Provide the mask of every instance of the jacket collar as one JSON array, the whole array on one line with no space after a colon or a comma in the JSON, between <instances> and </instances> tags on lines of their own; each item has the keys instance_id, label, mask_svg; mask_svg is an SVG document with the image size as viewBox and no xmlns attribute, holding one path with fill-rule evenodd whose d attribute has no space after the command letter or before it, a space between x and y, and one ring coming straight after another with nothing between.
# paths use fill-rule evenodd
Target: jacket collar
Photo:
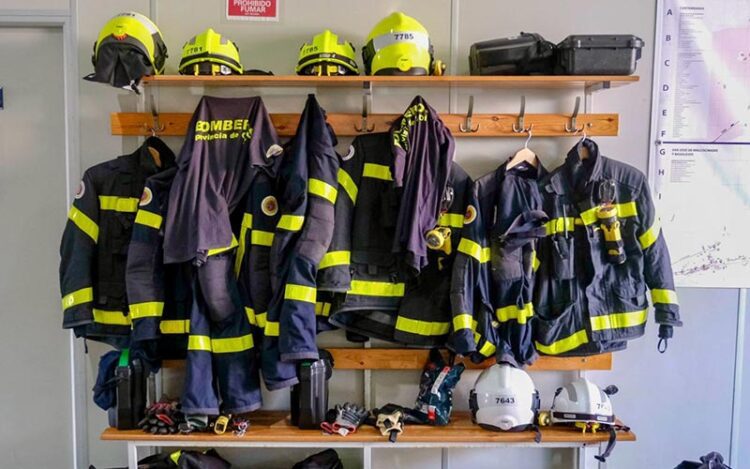
<instances>
[{"instance_id":1,"label":"jacket collar","mask_svg":"<svg viewBox=\"0 0 750 469\"><path fill-rule=\"evenodd\" d=\"M118 158L118 170L123 173L131 174L136 173L148 177L175 165L175 156L171 149L158 137L148 137L142 145L135 151L129 155ZM148 148L152 147L159 152L161 163L161 167L157 166Z\"/></svg>"},{"instance_id":2,"label":"jacket collar","mask_svg":"<svg viewBox=\"0 0 750 469\"><path fill-rule=\"evenodd\" d=\"M585 185L587 188L593 183L601 179L602 172L603 158L599 151L598 146L593 140L587 138L580 141L570 149L562 166L553 172L550 178L550 185L552 190L559 195L574 193L574 189L571 175L580 171L584 171ZM589 154L588 158L584 160L580 159L583 148L587 149Z\"/></svg>"}]
</instances>

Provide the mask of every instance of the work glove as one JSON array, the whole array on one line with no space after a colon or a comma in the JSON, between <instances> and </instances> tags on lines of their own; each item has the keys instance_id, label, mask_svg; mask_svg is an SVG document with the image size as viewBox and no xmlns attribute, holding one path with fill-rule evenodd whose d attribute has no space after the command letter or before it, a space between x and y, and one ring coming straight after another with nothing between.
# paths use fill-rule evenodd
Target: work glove
<instances>
[{"instance_id":1,"label":"work glove","mask_svg":"<svg viewBox=\"0 0 750 469\"><path fill-rule=\"evenodd\" d=\"M383 436L388 436L390 442L395 442L399 434L403 432L403 415L401 411L397 410L391 413L379 413L377 416L376 425Z\"/></svg>"},{"instance_id":2,"label":"work glove","mask_svg":"<svg viewBox=\"0 0 750 469\"><path fill-rule=\"evenodd\" d=\"M209 426L209 419L207 415L190 415L186 416L183 422L179 424L178 428L180 433L187 434L197 431L201 432L207 430Z\"/></svg>"},{"instance_id":3,"label":"work glove","mask_svg":"<svg viewBox=\"0 0 750 469\"><path fill-rule=\"evenodd\" d=\"M163 401L152 404L146 411L146 415L138 424L139 428L148 433L161 435L174 434L178 432L178 428L183 419L183 415L177 408L177 402L171 402Z\"/></svg>"},{"instance_id":4,"label":"work glove","mask_svg":"<svg viewBox=\"0 0 750 469\"><path fill-rule=\"evenodd\" d=\"M364 422L368 414L367 410L363 407L348 402L343 405L337 405L331 410L327 420L321 423L321 428L327 433L332 434L337 433L343 436L356 432L357 428Z\"/></svg>"}]
</instances>

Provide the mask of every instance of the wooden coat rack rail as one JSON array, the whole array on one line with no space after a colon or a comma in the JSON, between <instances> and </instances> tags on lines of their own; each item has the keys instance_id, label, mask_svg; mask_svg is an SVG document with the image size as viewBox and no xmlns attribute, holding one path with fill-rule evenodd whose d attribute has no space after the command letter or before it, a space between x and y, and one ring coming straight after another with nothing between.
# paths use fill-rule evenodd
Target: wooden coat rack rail
<instances>
[{"instance_id":1,"label":"wooden coat rack rail","mask_svg":"<svg viewBox=\"0 0 750 469\"><path fill-rule=\"evenodd\" d=\"M154 134L161 136L185 136L192 115L188 113L160 113L156 116L149 113L131 113L117 112L111 114L111 135L130 136L146 136ZM440 114L443 120L455 137L525 137L528 133L514 131L514 125L518 126L518 114L476 114L471 117L471 132L463 132L460 127L467 119L467 115L457 114ZM526 114L525 119L526 128L531 126L534 137L569 137L576 134L565 129L570 125L572 115L560 114ZM581 114L577 116L578 129L583 130L590 136L617 136L619 132L619 114ZM328 113L327 119L338 137L352 137L364 133L356 130L362 128L362 115L354 113ZM299 119L299 114L271 114L271 118L280 137L290 137L294 135ZM368 124L376 132L386 132L394 120L398 118L400 114L372 114L367 117ZM158 125L154 125L154 117L158 117Z\"/></svg>"}]
</instances>

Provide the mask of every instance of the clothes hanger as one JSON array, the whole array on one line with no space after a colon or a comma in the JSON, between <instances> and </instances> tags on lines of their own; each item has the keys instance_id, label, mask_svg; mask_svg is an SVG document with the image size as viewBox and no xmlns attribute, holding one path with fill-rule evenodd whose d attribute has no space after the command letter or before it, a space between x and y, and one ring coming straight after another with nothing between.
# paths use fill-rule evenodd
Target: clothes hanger
<instances>
[{"instance_id":1,"label":"clothes hanger","mask_svg":"<svg viewBox=\"0 0 750 469\"><path fill-rule=\"evenodd\" d=\"M532 133L533 123L527 130L528 135L523 148L518 151L508 162L506 166L506 171L511 169L521 163L526 162L535 168L538 166L538 157L533 151L528 148L528 145L532 137Z\"/></svg>"},{"instance_id":2,"label":"clothes hanger","mask_svg":"<svg viewBox=\"0 0 750 469\"><path fill-rule=\"evenodd\" d=\"M582 137L577 144L577 146L580 145L579 156L581 161L586 160L590 155L589 149L585 146L584 146L580 144L584 143L587 138L587 135L585 130L585 126L583 126L582 129L583 134Z\"/></svg>"}]
</instances>

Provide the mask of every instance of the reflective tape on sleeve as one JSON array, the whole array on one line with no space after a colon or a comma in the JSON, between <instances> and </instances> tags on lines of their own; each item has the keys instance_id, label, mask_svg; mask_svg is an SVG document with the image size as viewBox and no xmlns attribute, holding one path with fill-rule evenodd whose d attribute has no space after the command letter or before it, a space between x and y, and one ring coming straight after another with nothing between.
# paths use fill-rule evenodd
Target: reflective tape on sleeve
<instances>
[{"instance_id":1,"label":"reflective tape on sleeve","mask_svg":"<svg viewBox=\"0 0 750 469\"><path fill-rule=\"evenodd\" d=\"M588 339L586 330L581 330L569 336L554 342L548 345L543 344L535 340L535 346L539 352L549 355L558 355L573 350L582 345L588 343Z\"/></svg>"},{"instance_id":2,"label":"reflective tape on sleeve","mask_svg":"<svg viewBox=\"0 0 750 469\"><path fill-rule=\"evenodd\" d=\"M254 326L257 326L257 319L256 314L253 308L247 307L245 307L246 316L248 320L249 323Z\"/></svg>"},{"instance_id":3,"label":"reflective tape on sleeve","mask_svg":"<svg viewBox=\"0 0 750 469\"><path fill-rule=\"evenodd\" d=\"M140 198L110 196L105 196L99 195L99 206L101 210L112 211L127 213L134 213L137 211Z\"/></svg>"},{"instance_id":4,"label":"reflective tape on sleeve","mask_svg":"<svg viewBox=\"0 0 750 469\"><path fill-rule=\"evenodd\" d=\"M327 317L330 315L331 305L331 303L327 302L316 302L315 307L315 312L316 316Z\"/></svg>"},{"instance_id":5,"label":"reflective tape on sleeve","mask_svg":"<svg viewBox=\"0 0 750 469\"><path fill-rule=\"evenodd\" d=\"M598 331L610 329L616 329L639 326L644 324L647 319L647 310L646 309L639 311L618 313L614 313L598 316L590 317L591 327L593 331Z\"/></svg>"},{"instance_id":6,"label":"reflective tape on sleeve","mask_svg":"<svg viewBox=\"0 0 750 469\"><path fill-rule=\"evenodd\" d=\"M268 337L279 337L280 326L279 322L267 321L265 325L264 331L264 335Z\"/></svg>"},{"instance_id":7,"label":"reflective tape on sleeve","mask_svg":"<svg viewBox=\"0 0 750 469\"><path fill-rule=\"evenodd\" d=\"M308 286L295 284L288 284L285 286L284 297L285 300L290 300L314 303L316 302L316 288Z\"/></svg>"},{"instance_id":8,"label":"reflective tape on sleeve","mask_svg":"<svg viewBox=\"0 0 750 469\"><path fill-rule=\"evenodd\" d=\"M301 230L304 224L304 216L300 215L282 215L276 227L288 231L297 231Z\"/></svg>"},{"instance_id":9,"label":"reflective tape on sleeve","mask_svg":"<svg viewBox=\"0 0 750 469\"><path fill-rule=\"evenodd\" d=\"M526 303L523 308L519 308L515 305L512 305L496 309L496 317L501 323L514 319L520 324L525 324L528 318L532 317L534 312L532 303Z\"/></svg>"},{"instance_id":10,"label":"reflective tape on sleeve","mask_svg":"<svg viewBox=\"0 0 750 469\"><path fill-rule=\"evenodd\" d=\"M457 249L461 252L472 257L481 263L485 263L489 261L490 257L490 248L485 248L473 241L466 238L462 238Z\"/></svg>"},{"instance_id":11,"label":"reflective tape on sleeve","mask_svg":"<svg viewBox=\"0 0 750 469\"><path fill-rule=\"evenodd\" d=\"M163 302L143 302L129 305L129 309L131 318L133 320L149 317L161 317L163 312L164 304Z\"/></svg>"},{"instance_id":12,"label":"reflective tape on sleeve","mask_svg":"<svg viewBox=\"0 0 750 469\"><path fill-rule=\"evenodd\" d=\"M442 226L446 226L454 228L462 228L464 220L465 214L463 213L444 213L439 216L438 225Z\"/></svg>"},{"instance_id":13,"label":"reflective tape on sleeve","mask_svg":"<svg viewBox=\"0 0 750 469\"><path fill-rule=\"evenodd\" d=\"M93 314L94 322L99 324L121 326L131 326L131 318L121 311L114 311L104 310L93 308Z\"/></svg>"},{"instance_id":14,"label":"reflective tape on sleeve","mask_svg":"<svg viewBox=\"0 0 750 469\"><path fill-rule=\"evenodd\" d=\"M308 183L308 192L312 194L322 198L328 201L332 204L335 204L336 199L337 195L337 189L333 186L329 184L324 181L314 178L309 178Z\"/></svg>"},{"instance_id":15,"label":"reflective tape on sleeve","mask_svg":"<svg viewBox=\"0 0 750 469\"><path fill-rule=\"evenodd\" d=\"M454 317L452 321L454 330L457 331L463 329L473 329L473 318L470 314L464 313L458 315Z\"/></svg>"},{"instance_id":16,"label":"reflective tape on sleeve","mask_svg":"<svg viewBox=\"0 0 750 469\"><path fill-rule=\"evenodd\" d=\"M162 334L185 334L189 333L190 329L190 320L163 320L159 322L159 327Z\"/></svg>"},{"instance_id":17,"label":"reflective tape on sleeve","mask_svg":"<svg viewBox=\"0 0 750 469\"><path fill-rule=\"evenodd\" d=\"M254 343L252 333L238 337L222 338L215 338L211 339L211 348L213 353L235 353L245 351L254 348Z\"/></svg>"},{"instance_id":18,"label":"reflective tape on sleeve","mask_svg":"<svg viewBox=\"0 0 750 469\"><path fill-rule=\"evenodd\" d=\"M655 304L668 304L679 305L677 296L675 291L666 289L652 289L651 292L652 302Z\"/></svg>"},{"instance_id":19,"label":"reflective tape on sleeve","mask_svg":"<svg viewBox=\"0 0 750 469\"><path fill-rule=\"evenodd\" d=\"M72 206L69 212L68 217L81 231L92 239L96 244L98 240L99 227L96 222L95 222L79 209L74 206Z\"/></svg>"},{"instance_id":20,"label":"reflective tape on sleeve","mask_svg":"<svg viewBox=\"0 0 750 469\"><path fill-rule=\"evenodd\" d=\"M398 316L395 326L395 329L400 331L423 336L438 336L447 334L450 329L450 322L438 322L424 321Z\"/></svg>"},{"instance_id":21,"label":"reflective tape on sleeve","mask_svg":"<svg viewBox=\"0 0 750 469\"><path fill-rule=\"evenodd\" d=\"M363 177L373 178L388 181L392 181L393 179L391 172L391 170L389 166L371 163L365 163L363 170Z\"/></svg>"},{"instance_id":22,"label":"reflective tape on sleeve","mask_svg":"<svg viewBox=\"0 0 750 469\"><path fill-rule=\"evenodd\" d=\"M267 312L263 312L265 313L256 313L255 317L257 322L257 326L260 328L265 329L267 324Z\"/></svg>"},{"instance_id":23,"label":"reflective tape on sleeve","mask_svg":"<svg viewBox=\"0 0 750 469\"><path fill-rule=\"evenodd\" d=\"M578 221L581 219L577 219L572 217L561 217L550 220L544 224L545 230L547 236L553 235L559 233L571 232L575 230L575 225L581 225L584 223Z\"/></svg>"},{"instance_id":24,"label":"reflective tape on sleeve","mask_svg":"<svg viewBox=\"0 0 750 469\"><path fill-rule=\"evenodd\" d=\"M481 355L486 357L490 357L494 355L496 350L496 346L490 342L489 341L485 341L485 342L480 348L478 351Z\"/></svg>"},{"instance_id":25,"label":"reflective tape on sleeve","mask_svg":"<svg viewBox=\"0 0 750 469\"><path fill-rule=\"evenodd\" d=\"M366 296L395 297L403 297L405 290L405 283L395 283L375 281L370 281L352 280L350 289L347 294Z\"/></svg>"},{"instance_id":26,"label":"reflective tape on sleeve","mask_svg":"<svg viewBox=\"0 0 750 469\"><path fill-rule=\"evenodd\" d=\"M188 351L200 351L211 352L211 340L209 336L190 335L188 339Z\"/></svg>"},{"instance_id":27,"label":"reflective tape on sleeve","mask_svg":"<svg viewBox=\"0 0 750 469\"><path fill-rule=\"evenodd\" d=\"M661 229L660 223L657 218L648 230L639 236L639 242L643 250L647 249L655 243L658 239Z\"/></svg>"},{"instance_id":28,"label":"reflective tape on sleeve","mask_svg":"<svg viewBox=\"0 0 750 469\"><path fill-rule=\"evenodd\" d=\"M162 216L146 210L141 209L136 213L135 223L143 225L158 230L161 228L162 220Z\"/></svg>"},{"instance_id":29,"label":"reflective tape on sleeve","mask_svg":"<svg viewBox=\"0 0 750 469\"><path fill-rule=\"evenodd\" d=\"M348 265L350 264L351 252L349 251L330 251L325 254L322 259L318 267L319 269L323 269L336 266Z\"/></svg>"},{"instance_id":30,"label":"reflective tape on sleeve","mask_svg":"<svg viewBox=\"0 0 750 469\"><path fill-rule=\"evenodd\" d=\"M62 309L64 310L81 304L88 303L93 301L93 287L87 287L75 291L66 295L62 299Z\"/></svg>"},{"instance_id":31,"label":"reflective tape on sleeve","mask_svg":"<svg viewBox=\"0 0 750 469\"><path fill-rule=\"evenodd\" d=\"M356 201L358 192L358 188L357 186L349 174L343 169L339 169L337 176L337 180L341 188L343 188L350 198L353 204L356 204Z\"/></svg>"},{"instance_id":32,"label":"reflective tape on sleeve","mask_svg":"<svg viewBox=\"0 0 750 469\"><path fill-rule=\"evenodd\" d=\"M253 230L251 233L251 244L254 245L265 246L269 247L272 245L274 237L274 233L266 231L258 230Z\"/></svg>"}]
</instances>

